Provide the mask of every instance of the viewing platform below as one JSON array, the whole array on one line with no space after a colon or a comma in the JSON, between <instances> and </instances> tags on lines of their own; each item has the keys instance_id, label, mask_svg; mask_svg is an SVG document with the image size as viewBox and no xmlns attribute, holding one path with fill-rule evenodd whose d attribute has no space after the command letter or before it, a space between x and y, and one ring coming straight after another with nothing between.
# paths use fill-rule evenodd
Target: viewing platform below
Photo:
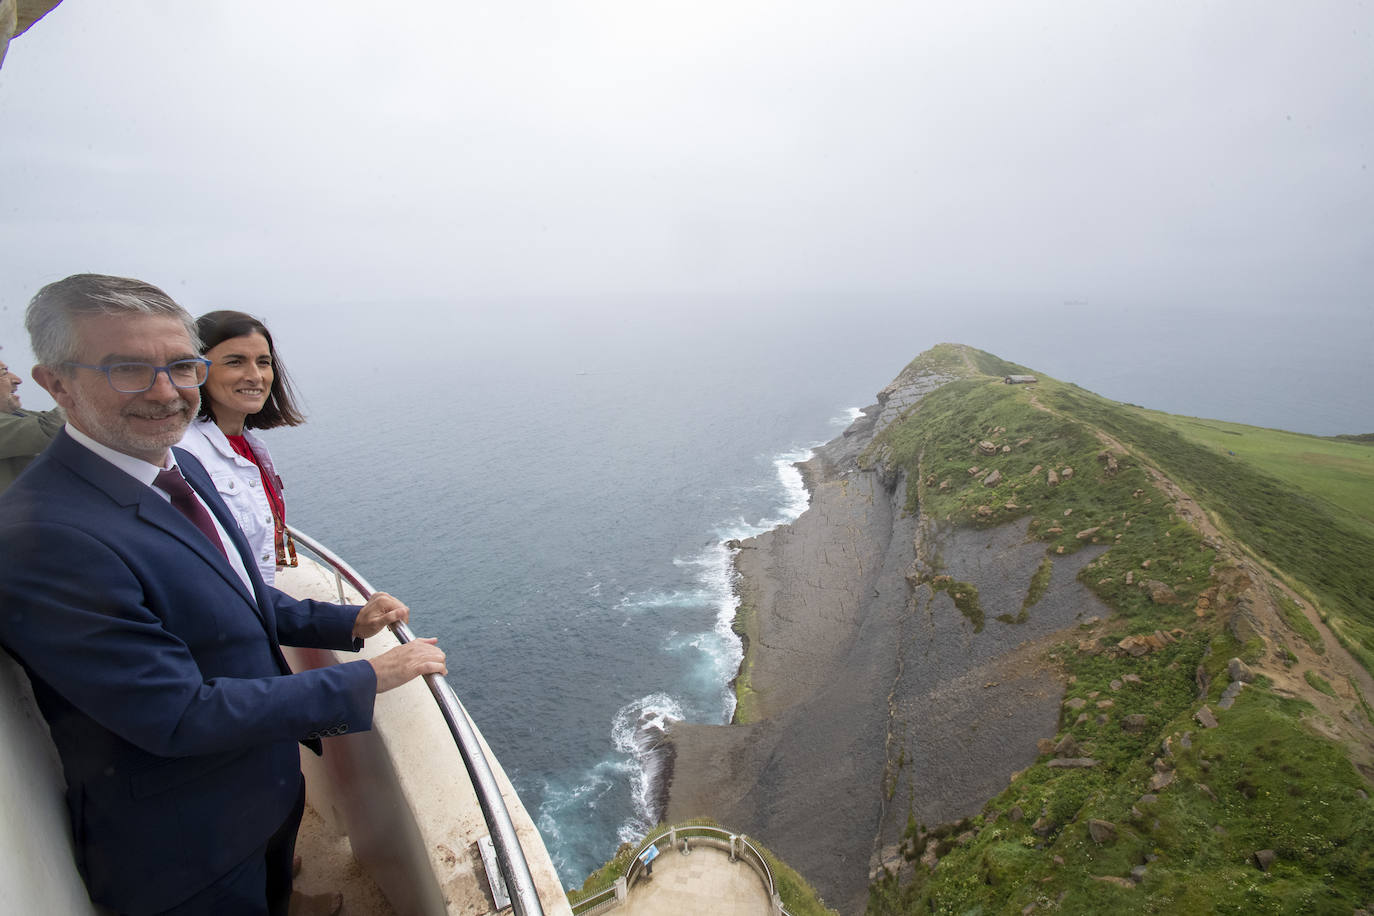
<instances>
[{"instance_id":1,"label":"viewing platform below","mask_svg":"<svg viewBox=\"0 0 1374 916\"><path fill-rule=\"evenodd\" d=\"M677 916L688 913L710 913L714 916L767 916L775 911L767 890L756 872L742 859L730 860L729 851L703 845L694 846L686 856L677 850L666 851L655 859L652 878L640 876L629 890L626 902L615 911L624 916Z\"/></svg>"}]
</instances>

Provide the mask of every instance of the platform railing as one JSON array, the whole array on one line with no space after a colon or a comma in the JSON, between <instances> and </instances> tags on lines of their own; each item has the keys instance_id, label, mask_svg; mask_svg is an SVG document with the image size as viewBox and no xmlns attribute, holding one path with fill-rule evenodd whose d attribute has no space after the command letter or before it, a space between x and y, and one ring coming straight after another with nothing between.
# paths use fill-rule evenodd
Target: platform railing
<instances>
[{"instance_id":1,"label":"platform railing","mask_svg":"<svg viewBox=\"0 0 1374 916\"><path fill-rule=\"evenodd\" d=\"M625 902L625 896L644 872L645 866L640 857L652 846L657 846L666 840L669 849L676 849L681 852L688 851L693 842L729 851L731 862L743 862L753 869L765 886L771 905L771 912L777 916L791 916L781 900L771 869L759 848L745 836L707 825L685 825L668 827L646 839L637 847L623 876L612 886L581 899L572 908L575 916L590 916L613 909Z\"/></svg>"},{"instance_id":2,"label":"platform railing","mask_svg":"<svg viewBox=\"0 0 1374 916\"><path fill-rule=\"evenodd\" d=\"M492 840L500 870L516 916L543 916L543 911L528 864L503 797L471 721L451 687L441 675L432 674L423 677L451 732L466 767ZM347 582L367 600L375 591L359 573L322 544L294 527L289 530L297 544L305 548L333 570L341 603L347 603L343 583ZM416 638L406 623L391 624L390 630L400 643L405 644Z\"/></svg>"}]
</instances>

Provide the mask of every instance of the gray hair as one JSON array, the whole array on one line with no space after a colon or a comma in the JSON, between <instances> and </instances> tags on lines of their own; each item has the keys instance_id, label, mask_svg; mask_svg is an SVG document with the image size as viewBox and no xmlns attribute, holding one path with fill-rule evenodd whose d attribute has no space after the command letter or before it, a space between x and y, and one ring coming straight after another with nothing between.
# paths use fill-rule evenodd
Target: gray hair
<instances>
[{"instance_id":1,"label":"gray hair","mask_svg":"<svg viewBox=\"0 0 1374 916\"><path fill-rule=\"evenodd\" d=\"M139 280L96 274L77 274L44 286L32 299L26 313L25 325L30 335L32 349L39 364L56 371L61 370L66 362L75 361L78 354L75 321L82 316L139 314L172 317L182 321L195 352L200 350L196 323L190 314L159 288Z\"/></svg>"}]
</instances>

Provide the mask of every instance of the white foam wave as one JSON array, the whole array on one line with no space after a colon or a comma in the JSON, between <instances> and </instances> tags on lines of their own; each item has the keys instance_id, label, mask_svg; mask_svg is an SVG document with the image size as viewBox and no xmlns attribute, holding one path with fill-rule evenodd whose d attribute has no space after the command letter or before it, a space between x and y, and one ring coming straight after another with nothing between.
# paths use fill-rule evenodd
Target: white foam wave
<instances>
[{"instance_id":1,"label":"white foam wave","mask_svg":"<svg viewBox=\"0 0 1374 916\"><path fill-rule=\"evenodd\" d=\"M831 418L829 422L832 426L847 427L863 415L863 409L858 407L851 407L846 409L845 414Z\"/></svg>"},{"instance_id":2,"label":"white foam wave","mask_svg":"<svg viewBox=\"0 0 1374 916\"><path fill-rule=\"evenodd\" d=\"M565 849L560 823L579 823L586 820L586 810L597 808L604 797L628 779L633 780L640 767L632 760L621 758L601 760L583 775L579 781L570 787L545 783L537 816L537 824L559 873L566 873L570 864L566 856L560 852Z\"/></svg>"},{"instance_id":3,"label":"white foam wave","mask_svg":"<svg viewBox=\"0 0 1374 916\"><path fill-rule=\"evenodd\" d=\"M617 604L617 609L628 610L650 610L668 608L684 608L697 607L708 601L710 597L703 589L679 589L668 591L653 591L639 595L628 595Z\"/></svg>"},{"instance_id":4,"label":"white foam wave","mask_svg":"<svg viewBox=\"0 0 1374 916\"><path fill-rule=\"evenodd\" d=\"M800 471L795 465L800 462L808 461L815 455L811 447L801 451L782 456L774 462L780 480L786 494L782 510L783 523L791 523L809 508L809 494Z\"/></svg>"},{"instance_id":5,"label":"white foam wave","mask_svg":"<svg viewBox=\"0 0 1374 916\"><path fill-rule=\"evenodd\" d=\"M632 840L643 835L662 818L663 812L658 807L667 760L660 742L669 723L683 719L683 710L676 700L664 693L654 693L626 705L617 712L612 723L612 739L616 750L632 761L630 784L635 813L618 831L621 842Z\"/></svg>"}]
</instances>

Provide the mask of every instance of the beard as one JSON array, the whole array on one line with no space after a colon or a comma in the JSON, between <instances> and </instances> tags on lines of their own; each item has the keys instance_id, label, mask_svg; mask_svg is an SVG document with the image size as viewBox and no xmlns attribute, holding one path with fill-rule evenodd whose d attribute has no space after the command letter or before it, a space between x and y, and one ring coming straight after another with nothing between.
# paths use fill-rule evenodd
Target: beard
<instances>
[{"instance_id":1,"label":"beard","mask_svg":"<svg viewBox=\"0 0 1374 916\"><path fill-rule=\"evenodd\" d=\"M95 440L122 453L145 459L153 455L162 455L169 447L178 443L198 409L198 400L194 403L184 397L179 396L169 401L160 403L141 401L128 404L114 417L96 410L78 412L77 425ZM158 432L141 432L131 426L130 418L157 420L177 419Z\"/></svg>"}]
</instances>

